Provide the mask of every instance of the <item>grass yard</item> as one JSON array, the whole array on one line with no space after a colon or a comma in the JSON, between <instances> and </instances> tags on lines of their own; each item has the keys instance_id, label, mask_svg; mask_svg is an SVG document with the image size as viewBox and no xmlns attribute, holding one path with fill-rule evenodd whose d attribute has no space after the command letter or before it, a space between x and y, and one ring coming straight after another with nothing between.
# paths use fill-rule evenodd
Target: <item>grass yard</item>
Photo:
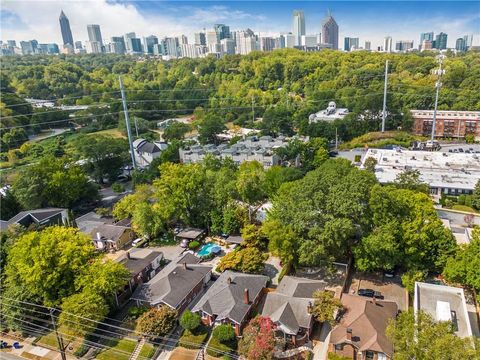
<instances>
[{"instance_id":1,"label":"grass yard","mask_svg":"<svg viewBox=\"0 0 480 360\"><path fill-rule=\"evenodd\" d=\"M90 135L102 135L109 136L115 138L127 138L117 129L119 128L113 128L111 129L101 130L96 132L88 133Z\"/></svg>"},{"instance_id":2,"label":"grass yard","mask_svg":"<svg viewBox=\"0 0 480 360\"><path fill-rule=\"evenodd\" d=\"M223 358L224 357L229 358L228 356L223 353L231 353L235 354L237 349L237 339L235 338L227 343L220 342L220 341L212 336L209 342L206 350L207 354L213 357L219 358ZM216 352L219 351L221 352Z\"/></svg>"},{"instance_id":3,"label":"grass yard","mask_svg":"<svg viewBox=\"0 0 480 360\"><path fill-rule=\"evenodd\" d=\"M461 211L465 212L478 213L478 211L470 207L465 205L456 204L452 206L452 209L455 210Z\"/></svg>"},{"instance_id":4,"label":"grass yard","mask_svg":"<svg viewBox=\"0 0 480 360\"><path fill-rule=\"evenodd\" d=\"M107 344L111 347L101 352L97 355L96 359L103 360L108 360L112 359L121 360L129 360L131 354L134 350L138 342L132 340L124 339L119 339L119 341L115 343Z\"/></svg>"},{"instance_id":5,"label":"grass yard","mask_svg":"<svg viewBox=\"0 0 480 360\"><path fill-rule=\"evenodd\" d=\"M185 348L191 349L200 348L206 341L208 337L209 333L209 329L204 325L200 325L199 328L192 332L185 330L184 331L178 345Z\"/></svg>"}]
</instances>

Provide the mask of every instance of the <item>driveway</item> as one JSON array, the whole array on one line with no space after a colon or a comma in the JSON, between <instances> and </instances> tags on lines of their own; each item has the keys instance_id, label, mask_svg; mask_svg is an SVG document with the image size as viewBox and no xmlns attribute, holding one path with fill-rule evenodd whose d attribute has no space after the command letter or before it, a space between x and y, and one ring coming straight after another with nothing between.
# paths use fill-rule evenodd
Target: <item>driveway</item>
<instances>
[{"instance_id":1,"label":"driveway","mask_svg":"<svg viewBox=\"0 0 480 360\"><path fill-rule=\"evenodd\" d=\"M265 268L263 272L263 274L267 276L271 279L272 285L277 286L280 273L282 269L279 258L274 256L270 256L267 260L265 264Z\"/></svg>"},{"instance_id":2,"label":"driveway","mask_svg":"<svg viewBox=\"0 0 480 360\"><path fill-rule=\"evenodd\" d=\"M332 329L329 323L325 323L321 325L317 324L312 335L312 340L314 344L313 353L313 360L326 360L328 356L328 350L331 332Z\"/></svg>"},{"instance_id":3,"label":"driveway","mask_svg":"<svg viewBox=\"0 0 480 360\"><path fill-rule=\"evenodd\" d=\"M373 289L374 291L378 291L384 296L384 300L396 302L400 311L407 311L408 307L408 294L405 288L401 284L401 279L399 275L397 275L393 278L387 278L380 274L370 274L356 273L353 278L349 293L352 294L356 294L359 289Z\"/></svg>"}]
</instances>

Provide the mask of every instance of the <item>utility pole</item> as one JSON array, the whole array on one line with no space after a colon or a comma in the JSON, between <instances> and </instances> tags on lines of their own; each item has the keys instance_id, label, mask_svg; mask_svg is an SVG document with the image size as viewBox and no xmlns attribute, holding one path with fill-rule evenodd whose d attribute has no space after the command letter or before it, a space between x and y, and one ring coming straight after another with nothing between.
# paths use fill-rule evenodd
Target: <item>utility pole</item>
<instances>
[{"instance_id":1,"label":"utility pole","mask_svg":"<svg viewBox=\"0 0 480 360\"><path fill-rule=\"evenodd\" d=\"M335 150L338 151L338 130L336 126L335 129Z\"/></svg>"},{"instance_id":2,"label":"utility pole","mask_svg":"<svg viewBox=\"0 0 480 360\"><path fill-rule=\"evenodd\" d=\"M437 56L437 60L439 63L439 69L434 69L433 74L437 75L437 80L435 85L436 89L436 94L434 106L433 120L431 137L432 147L433 149L433 143L435 135L436 129L436 122L437 110L439 94L440 89L442 85L441 80L442 75L446 72L442 69L443 61L445 57L445 55L441 54Z\"/></svg>"},{"instance_id":3,"label":"utility pole","mask_svg":"<svg viewBox=\"0 0 480 360\"><path fill-rule=\"evenodd\" d=\"M139 136L138 129L137 118L138 117L134 116L134 122L137 139Z\"/></svg>"},{"instance_id":4,"label":"utility pole","mask_svg":"<svg viewBox=\"0 0 480 360\"><path fill-rule=\"evenodd\" d=\"M135 171L137 168L136 164L135 157L132 140L128 110L122 82L121 76L119 76L119 82L122 99L123 106L126 124L127 133L131 156L133 167Z\"/></svg>"},{"instance_id":5,"label":"utility pole","mask_svg":"<svg viewBox=\"0 0 480 360\"><path fill-rule=\"evenodd\" d=\"M381 133L385 132L386 111L386 109L387 91L388 79L388 60L386 60L385 66L385 70L384 89L383 104L382 119Z\"/></svg>"},{"instance_id":6,"label":"utility pole","mask_svg":"<svg viewBox=\"0 0 480 360\"><path fill-rule=\"evenodd\" d=\"M252 121L255 122L255 114L254 105L255 99L254 101L254 96L252 95L251 103L252 109Z\"/></svg>"},{"instance_id":7,"label":"utility pole","mask_svg":"<svg viewBox=\"0 0 480 360\"><path fill-rule=\"evenodd\" d=\"M56 322L53 314L54 314L55 309L51 308L50 309L50 315L53 328L56 335L58 345L62 360L66 360L65 347L63 343L63 340L61 336L58 332L56 325Z\"/></svg>"}]
</instances>

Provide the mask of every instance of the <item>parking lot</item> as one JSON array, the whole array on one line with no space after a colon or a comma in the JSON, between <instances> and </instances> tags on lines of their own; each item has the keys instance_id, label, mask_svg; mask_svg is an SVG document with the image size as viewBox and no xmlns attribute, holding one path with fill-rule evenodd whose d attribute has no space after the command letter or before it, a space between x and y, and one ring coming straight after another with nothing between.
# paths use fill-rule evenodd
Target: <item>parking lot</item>
<instances>
[{"instance_id":1,"label":"parking lot","mask_svg":"<svg viewBox=\"0 0 480 360\"><path fill-rule=\"evenodd\" d=\"M396 302L400 311L406 311L408 308L408 294L405 288L401 284L401 280L399 275L397 275L393 278L387 278L380 274L377 275L373 274L356 273L353 277L349 292L351 294L356 294L359 289L371 289L380 292L383 297L383 300Z\"/></svg>"}]
</instances>

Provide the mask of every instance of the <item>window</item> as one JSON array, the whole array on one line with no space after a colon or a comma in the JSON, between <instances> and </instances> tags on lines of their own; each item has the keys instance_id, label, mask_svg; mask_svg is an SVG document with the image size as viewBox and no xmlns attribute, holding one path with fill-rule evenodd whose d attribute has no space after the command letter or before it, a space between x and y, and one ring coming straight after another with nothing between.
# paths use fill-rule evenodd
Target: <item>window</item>
<instances>
[{"instance_id":1,"label":"window","mask_svg":"<svg viewBox=\"0 0 480 360\"><path fill-rule=\"evenodd\" d=\"M335 344L335 350L342 351L343 349L343 344Z\"/></svg>"},{"instance_id":2,"label":"window","mask_svg":"<svg viewBox=\"0 0 480 360\"><path fill-rule=\"evenodd\" d=\"M373 360L374 358L374 352L372 351L368 351L368 349L365 353L365 359L369 360Z\"/></svg>"},{"instance_id":3,"label":"window","mask_svg":"<svg viewBox=\"0 0 480 360\"><path fill-rule=\"evenodd\" d=\"M386 354L379 352L378 354L377 352L377 357L378 355L377 359L380 360L387 360L387 358Z\"/></svg>"}]
</instances>

